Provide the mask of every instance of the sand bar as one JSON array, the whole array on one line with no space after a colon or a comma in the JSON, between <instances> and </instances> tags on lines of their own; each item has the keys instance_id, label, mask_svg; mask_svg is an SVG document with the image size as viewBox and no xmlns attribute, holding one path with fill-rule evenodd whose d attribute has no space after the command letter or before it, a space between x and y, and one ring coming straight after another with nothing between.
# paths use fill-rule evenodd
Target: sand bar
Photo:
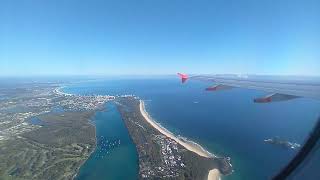
<instances>
[{"instance_id":1,"label":"sand bar","mask_svg":"<svg viewBox=\"0 0 320 180\"><path fill-rule=\"evenodd\" d=\"M220 173L218 169L212 169L211 171L210 169L208 176L208 180L220 180Z\"/></svg>"}]
</instances>

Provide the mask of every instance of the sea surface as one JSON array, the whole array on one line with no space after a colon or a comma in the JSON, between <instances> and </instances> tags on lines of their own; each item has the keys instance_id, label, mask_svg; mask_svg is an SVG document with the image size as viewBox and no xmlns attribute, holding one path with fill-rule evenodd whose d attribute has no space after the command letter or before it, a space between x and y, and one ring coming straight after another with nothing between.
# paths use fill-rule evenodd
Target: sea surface
<instances>
[{"instance_id":1,"label":"sea surface","mask_svg":"<svg viewBox=\"0 0 320 180\"><path fill-rule=\"evenodd\" d=\"M302 144L320 115L320 102L315 100L302 98L288 101L266 104L259 104L253 103L253 99L268 94L264 92L237 88L218 92L207 92L203 90L211 84L203 82L189 82L185 84L181 84L179 79L171 77L142 78L119 78L85 81L70 84L63 88L64 92L73 94L86 95L111 95L134 94L145 100L147 111L155 120L174 133L185 137L198 143L211 152L219 156L230 156L235 173L222 179L269 179L279 171L296 154L296 150L288 149L265 143L265 139L278 136L289 141ZM77 179L81 180L86 179L137 179L138 169L138 162L137 153L119 114L112 103L108 103L105 112L98 112L93 120L96 126L98 145L96 150L81 168ZM105 141L116 142L120 139L120 144L114 147L104 146Z\"/></svg>"}]
</instances>

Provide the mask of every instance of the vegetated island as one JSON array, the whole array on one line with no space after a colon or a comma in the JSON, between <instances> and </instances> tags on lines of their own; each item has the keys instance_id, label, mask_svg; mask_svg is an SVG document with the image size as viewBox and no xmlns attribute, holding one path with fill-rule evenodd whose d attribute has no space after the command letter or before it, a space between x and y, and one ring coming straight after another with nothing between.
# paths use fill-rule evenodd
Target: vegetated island
<instances>
[{"instance_id":1,"label":"vegetated island","mask_svg":"<svg viewBox=\"0 0 320 180\"><path fill-rule=\"evenodd\" d=\"M197 180L207 180L220 179L220 175L227 175L233 172L229 157L217 157L207 151L197 144L184 138L178 137L154 121L152 119L145 110L143 101L135 97L122 97L115 100L119 111L125 123L130 135L136 146L139 158L139 179L173 179L184 180L188 179Z\"/></svg>"}]
</instances>

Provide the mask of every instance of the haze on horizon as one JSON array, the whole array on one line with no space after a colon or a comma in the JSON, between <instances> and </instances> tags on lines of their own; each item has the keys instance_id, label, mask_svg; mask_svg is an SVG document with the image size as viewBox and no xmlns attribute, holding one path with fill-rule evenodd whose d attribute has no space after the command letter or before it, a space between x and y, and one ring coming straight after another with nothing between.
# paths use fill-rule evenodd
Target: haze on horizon
<instances>
[{"instance_id":1,"label":"haze on horizon","mask_svg":"<svg viewBox=\"0 0 320 180\"><path fill-rule=\"evenodd\" d=\"M295 1L283 0L265 0L261 1L249 0L236 1L232 0L158 0L154 1L144 0L80 0L45 0L22 1L18 0L1 0L0 5L0 76L49 75L99 75L142 74L146 75L171 74L181 71L189 73L242 74L265 74L288 75L320 76L320 25L319 21L320 13L320 2L316 0L299 0Z\"/></svg>"}]
</instances>

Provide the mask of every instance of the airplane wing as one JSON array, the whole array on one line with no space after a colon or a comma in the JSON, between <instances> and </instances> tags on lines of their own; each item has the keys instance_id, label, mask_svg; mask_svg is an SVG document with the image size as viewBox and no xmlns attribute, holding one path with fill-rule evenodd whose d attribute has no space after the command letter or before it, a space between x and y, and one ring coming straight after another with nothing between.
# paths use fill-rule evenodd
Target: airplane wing
<instances>
[{"instance_id":1,"label":"airplane wing","mask_svg":"<svg viewBox=\"0 0 320 180\"><path fill-rule=\"evenodd\" d=\"M182 83L184 83L188 80L196 80L208 82L214 84L204 89L207 91L215 91L226 90L234 88L243 88L259 90L264 91L270 93L263 97L259 97L254 99L254 103L266 103L278 101L282 101L289 100L301 97L316 99L320 100L320 81L318 80L311 79L306 80L302 78L298 78L294 79L290 78L283 78L272 76L247 76L225 75L194 75L190 76L186 74L178 73L178 74L181 79Z\"/></svg>"}]
</instances>

